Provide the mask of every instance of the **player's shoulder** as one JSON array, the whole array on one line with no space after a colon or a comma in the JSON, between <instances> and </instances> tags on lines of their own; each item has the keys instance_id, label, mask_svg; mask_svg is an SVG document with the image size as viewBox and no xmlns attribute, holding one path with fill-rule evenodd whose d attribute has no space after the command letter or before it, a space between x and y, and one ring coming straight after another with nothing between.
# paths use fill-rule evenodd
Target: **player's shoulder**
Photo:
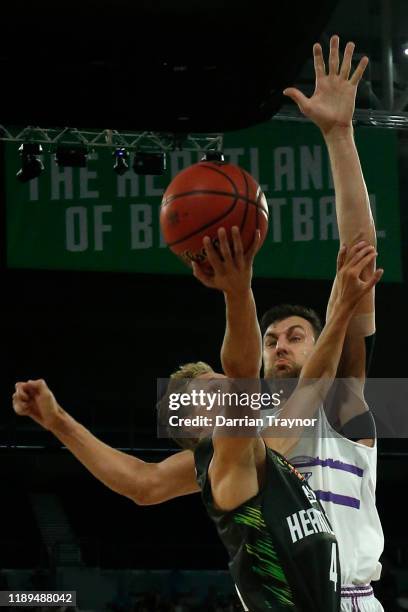
<instances>
[{"instance_id":1,"label":"player's shoulder","mask_svg":"<svg viewBox=\"0 0 408 612\"><path fill-rule=\"evenodd\" d=\"M354 416L344 423L339 431L340 434L346 438L354 440L370 438L376 438L376 431L375 420L372 412L368 409L363 412Z\"/></svg>"}]
</instances>

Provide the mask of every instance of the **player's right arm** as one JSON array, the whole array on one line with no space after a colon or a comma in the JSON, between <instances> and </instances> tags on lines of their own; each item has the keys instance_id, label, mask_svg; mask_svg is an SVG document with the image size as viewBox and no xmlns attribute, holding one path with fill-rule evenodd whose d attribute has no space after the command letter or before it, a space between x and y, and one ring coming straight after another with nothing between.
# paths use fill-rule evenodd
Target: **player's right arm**
<instances>
[{"instance_id":1,"label":"player's right arm","mask_svg":"<svg viewBox=\"0 0 408 612\"><path fill-rule=\"evenodd\" d=\"M255 302L251 287L253 260L260 247L260 232L256 231L253 243L248 251L244 254L243 247L238 227L233 227L231 232L232 236L232 250L230 247L225 229L221 227L218 231L219 248L217 252L209 237L204 237L203 245L207 253L207 258L213 269L213 275L209 274L197 264L193 264L194 276L208 287L217 289L223 292L225 300L226 316L226 326L224 338L221 350L221 360L224 373L231 378L245 378L250 379L259 377L262 361L262 339L258 321Z\"/></svg>"},{"instance_id":2,"label":"player's right arm","mask_svg":"<svg viewBox=\"0 0 408 612\"><path fill-rule=\"evenodd\" d=\"M16 390L13 396L13 408L18 415L28 416L55 435L94 476L113 491L127 497L139 505L151 505L160 503L176 497L200 491L195 478L195 470L194 457L191 451L179 452L159 463L149 463L115 449L105 444L68 414L57 402L43 379L16 383Z\"/></svg>"},{"instance_id":3,"label":"player's right arm","mask_svg":"<svg viewBox=\"0 0 408 612\"><path fill-rule=\"evenodd\" d=\"M257 469L265 463L265 446L258 434L254 432L254 437L246 437L242 438L234 437L213 438L214 454L209 469L209 475L213 500L218 508L224 511L232 511L256 495L260 489L259 475L261 471Z\"/></svg>"}]
</instances>

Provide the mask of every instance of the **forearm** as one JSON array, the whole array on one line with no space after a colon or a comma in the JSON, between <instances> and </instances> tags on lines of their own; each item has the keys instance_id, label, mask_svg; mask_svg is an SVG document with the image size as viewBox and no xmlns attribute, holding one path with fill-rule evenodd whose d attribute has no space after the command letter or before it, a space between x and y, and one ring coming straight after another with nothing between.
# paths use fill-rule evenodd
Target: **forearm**
<instances>
[{"instance_id":1,"label":"forearm","mask_svg":"<svg viewBox=\"0 0 408 612\"><path fill-rule=\"evenodd\" d=\"M330 318L327 322L321 334L311 355L302 370L301 379L335 378L342 351L346 332L352 316L352 309L342 304L336 304Z\"/></svg>"},{"instance_id":2,"label":"forearm","mask_svg":"<svg viewBox=\"0 0 408 612\"><path fill-rule=\"evenodd\" d=\"M358 154L354 140L352 127L348 128L342 127L325 136L330 158L336 197L336 210L339 232L340 244L350 246L362 240L376 247L376 231L371 209L367 190ZM374 318L367 320L359 318L359 315L364 315L375 312L375 291L373 290L363 298L354 313L355 317L348 331L353 335L369 335L375 332ZM328 305L326 318L329 319L337 294L335 281ZM370 270L362 275L369 274ZM373 261L372 270L375 265Z\"/></svg>"},{"instance_id":3,"label":"forearm","mask_svg":"<svg viewBox=\"0 0 408 612\"><path fill-rule=\"evenodd\" d=\"M336 211L339 231L340 243L349 246L363 239L376 247L376 233L367 190L354 138L352 127L348 128L343 127L332 131L325 137L330 159L336 198Z\"/></svg>"},{"instance_id":4,"label":"forearm","mask_svg":"<svg viewBox=\"0 0 408 612\"><path fill-rule=\"evenodd\" d=\"M104 484L115 492L130 498L138 503L142 503L156 464L150 464L110 447L98 439L89 431L62 409L50 430L93 475Z\"/></svg>"},{"instance_id":5,"label":"forearm","mask_svg":"<svg viewBox=\"0 0 408 612\"><path fill-rule=\"evenodd\" d=\"M250 288L246 293L233 295L224 293L226 309L226 328L221 353L221 361L225 374L232 378L253 378L258 377L262 361L262 339L257 317L256 306L252 291Z\"/></svg>"}]
</instances>

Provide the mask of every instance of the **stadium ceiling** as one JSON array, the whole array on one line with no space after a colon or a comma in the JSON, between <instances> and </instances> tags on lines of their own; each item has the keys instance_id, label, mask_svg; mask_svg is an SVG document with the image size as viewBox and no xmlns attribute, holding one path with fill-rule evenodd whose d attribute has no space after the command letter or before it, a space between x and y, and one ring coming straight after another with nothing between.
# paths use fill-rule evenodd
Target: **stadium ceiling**
<instances>
[{"instance_id":1,"label":"stadium ceiling","mask_svg":"<svg viewBox=\"0 0 408 612\"><path fill-rule=\"evenodd\" d=\"M293 82L310 55L311 44L319 37L338 0L267 2L263 0L174 0L168 3L157 0L105 0L96 4L93 0L63 0L57 3L50 0L22 0L17 3L7 3L2 9L3 32L0 41L0 64L3 86L0 123L5 125L101 129L109 126L119 131L138 131L184 133L222 132L243 128L270 119L283 104L282 90Z\"/></svg>"},{"instance_id":2,"label":"stadium ceiling","mask_svg":"<svg viewBox=\"0 0 408 612\"><path fill-rule=\"evenodd\" d=\"M154 1L107 0L100 5L96 16L91 0L74 0L64 4L64 18L51 0L23 1L18 5L10 3L4 10L8 25L0 41L0 66L3 76L4 92L0 114L0 140L19 142L32 141L47 145L82 143L94 148L124 146L131 150L173 150L179 148L202 151L222 148L222 133L269 119L304 120L295 107L280 95L286 85L296 85L309 95L314 89L314 73L311 52L312 41L319 38L327 50L330 34L339 33L343 45L348 39L356 42L356 60L365 53L370 57L370 65L359 88L355 119L357 124L408 129L408 56L403 53L404 45L408 44L408 16L404 0L318 0L311 5L300 0L278 4L254 0L250 2L209 0L204 4L198 0L176 0L170 4Z\"/></svg>"}]
</instances>

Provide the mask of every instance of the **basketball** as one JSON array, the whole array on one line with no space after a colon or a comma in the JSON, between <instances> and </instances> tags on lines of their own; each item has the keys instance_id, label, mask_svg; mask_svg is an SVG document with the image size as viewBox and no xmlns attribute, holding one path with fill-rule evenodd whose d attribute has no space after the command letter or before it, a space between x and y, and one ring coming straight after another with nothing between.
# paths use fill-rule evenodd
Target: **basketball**
<instances>
[{"instance_id":1,"label":"basketball","mask_svg":"<svg viewBox=\"0 0 408 612\"><path fill-rule=\"evenodd\" d=\"M217 229L224 226L231 244L231 228L236 225L240 230L244 251L248 250L254 239L255 231L259 228L262 245L267 233L268 223L268 208L266 199L260 187L251 175L241 168L231 164L216 161L212 162L202 161L183 170L175 176L163 195L160 214L160 223L164 239L170 249L191 267L191 261L209 266L203 246L203 237L208 235L216 246L218 241Z\"/></svg>"}]
</instances>

